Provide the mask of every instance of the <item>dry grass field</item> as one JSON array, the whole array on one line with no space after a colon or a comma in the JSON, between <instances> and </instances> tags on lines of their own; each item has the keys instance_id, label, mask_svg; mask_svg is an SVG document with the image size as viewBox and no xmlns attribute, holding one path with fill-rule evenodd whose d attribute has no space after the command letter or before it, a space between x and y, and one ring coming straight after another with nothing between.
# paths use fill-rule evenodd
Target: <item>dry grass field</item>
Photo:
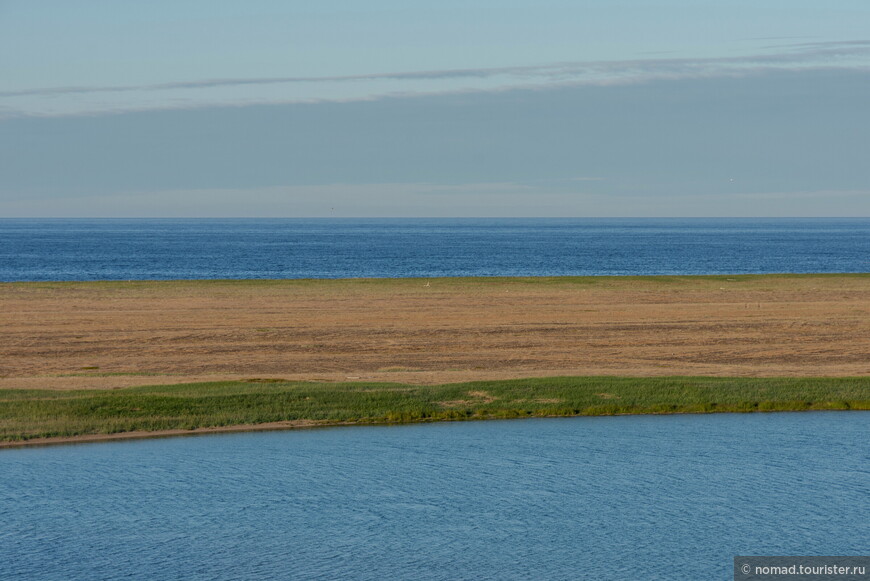
<instances>
[{"instance_id":1,"label":"dry grass field","mask_svg":"<svg viewBox=\"0 0 870 581\"><path fill-rule=\"evenodd\" d=\"M61 389L108 389L136 385L258 378L327 381L385 381L422 384L529 377L600 375L639 376L870 376L870 275L766 275L762 276L635 277L343 280L0 283L0 388Z\"/></svg>"}]
</instances>

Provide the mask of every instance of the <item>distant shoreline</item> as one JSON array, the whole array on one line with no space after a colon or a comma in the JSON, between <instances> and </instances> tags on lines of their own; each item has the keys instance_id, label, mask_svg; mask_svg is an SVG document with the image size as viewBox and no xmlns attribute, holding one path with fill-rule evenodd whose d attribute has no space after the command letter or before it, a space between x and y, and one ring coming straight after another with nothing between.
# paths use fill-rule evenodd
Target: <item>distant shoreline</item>
<instances>
[{"instance_id":1,"label":"distant shoreline","mask_svg":"<svg viewBox=\"0 0 870 581\"><path fill-rule=\"evenodd\" d=\"M433 281L465 283L514 282L544 282L553 283L557 282L574 283L594 281L612 281L628 280L653 282L671 279L723 280L736 279L741 280L767 278L774 279L825 278L855 277L859 278L870 277L870 270L864 271L819 272L716 273L710 274L615 274L593 275L485 275L463 276L424 276L416 275L402 276L316 277L293 277L289 278L255 277L164 278L126 279L69 279L47 280L37 279L15 280L0 280L0 287L8 285L119 285L164 284L168 285L185 284L195 285L224 284L271 284L356 283L379 284L394 282L422 282Z\"/></svg>"}]
</instances>

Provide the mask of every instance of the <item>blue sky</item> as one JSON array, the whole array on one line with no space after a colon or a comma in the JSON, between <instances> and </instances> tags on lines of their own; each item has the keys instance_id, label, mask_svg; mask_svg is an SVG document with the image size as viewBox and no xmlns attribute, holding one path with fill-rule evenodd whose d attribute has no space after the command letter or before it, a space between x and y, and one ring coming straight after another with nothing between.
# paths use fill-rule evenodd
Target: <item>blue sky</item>
<instances>
[{"instance_id":1,"label":"blue sky","mask_svg":"<svg viewBox=\"0 0 870 581\"><path fill-rule=\"evenodd\" d=\"M29 0L0 3L0 216L288 216L870 216L870 34L870 4L865 1L581 1L421 2L399 1L239 2L205 1L147 2Z\"/></svg>"}]
</instances>

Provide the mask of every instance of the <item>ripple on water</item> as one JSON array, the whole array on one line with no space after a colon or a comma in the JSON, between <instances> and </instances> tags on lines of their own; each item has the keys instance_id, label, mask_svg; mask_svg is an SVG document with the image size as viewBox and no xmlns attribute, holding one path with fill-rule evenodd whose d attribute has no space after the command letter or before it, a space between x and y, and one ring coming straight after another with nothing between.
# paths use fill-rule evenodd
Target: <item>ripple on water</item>
<instances>
[{"instance_id":1,"label":"ripple on water","mask_svg":"<svg viewBox=\"0 0 870 581\"><path fill-rule=\"evenodd\" d=\"M237 434L8 450L0 452L0 578L79 579L140 579L421 578L444 579L576 578L617 579L729 578L734 554L861 554L870 540L868 412L547 419Z\"/></svg>"}]
</instances>

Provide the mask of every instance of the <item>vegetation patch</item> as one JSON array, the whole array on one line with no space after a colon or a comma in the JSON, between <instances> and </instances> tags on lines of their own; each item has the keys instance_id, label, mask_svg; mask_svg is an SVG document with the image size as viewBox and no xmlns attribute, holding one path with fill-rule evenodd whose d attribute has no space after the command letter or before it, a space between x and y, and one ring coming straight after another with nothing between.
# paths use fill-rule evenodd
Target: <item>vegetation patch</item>
<instances>
[{"instance_id":1,"label":"vegetation patch","mask_svg":"<svg viewBox=\"0 0 870 581\"><path fill-rule=\"evenodd\" d=\"M693 377L648 378L610 377L556 377L427 386L417 386L391 383L323 383L257 379L242 381L134 387L107 391L0 390L0 442L13 443L34 439L205 428L215 428L283 422L315 422L319 425L355 423L398 423L452 420L592 415L797 411L812 410L870 410L870 378L727 378Z\"/></svg>"}]
</instances>

